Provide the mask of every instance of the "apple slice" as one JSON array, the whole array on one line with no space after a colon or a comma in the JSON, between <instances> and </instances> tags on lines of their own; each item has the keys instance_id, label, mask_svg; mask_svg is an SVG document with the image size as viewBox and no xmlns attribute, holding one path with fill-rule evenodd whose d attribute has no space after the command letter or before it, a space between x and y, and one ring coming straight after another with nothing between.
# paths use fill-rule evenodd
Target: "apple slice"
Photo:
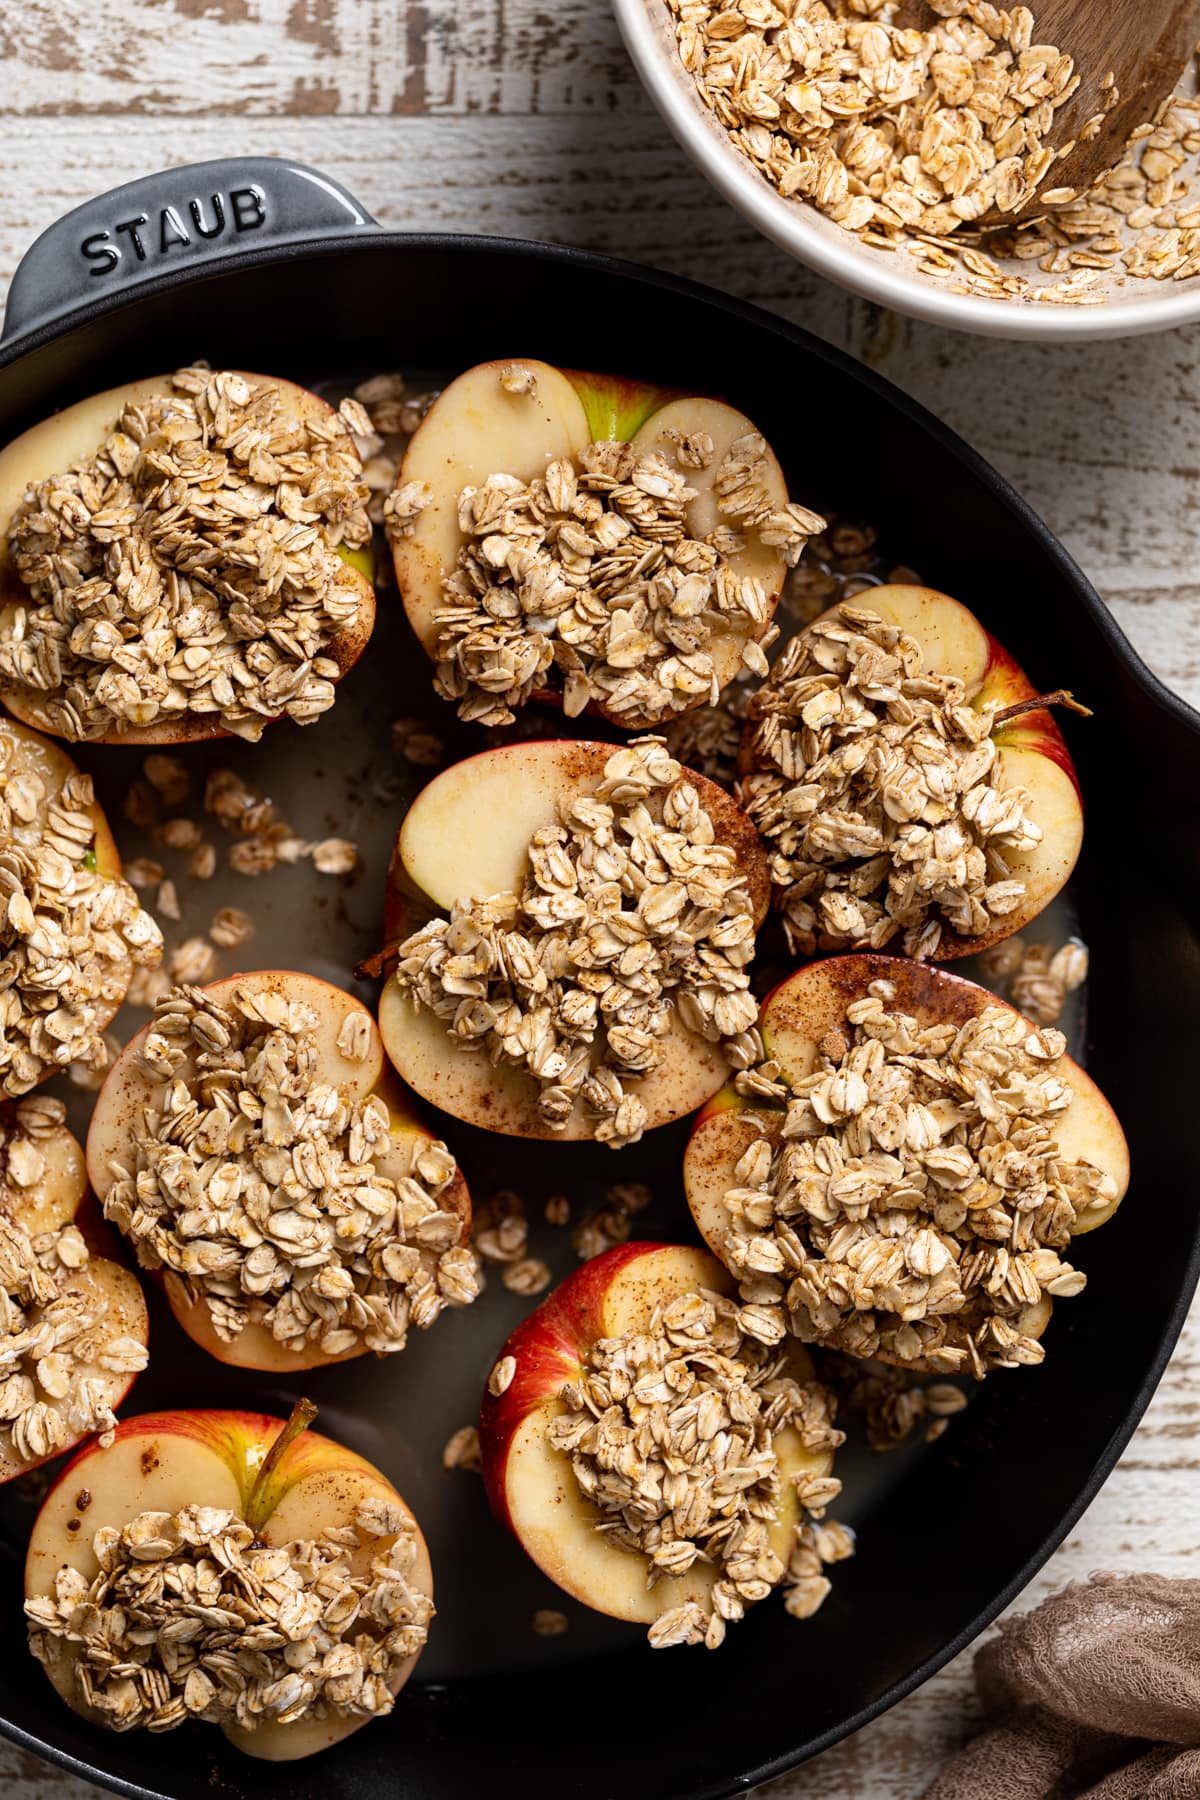
<instances>
[{"instance_id":1,"label":"apple slice","mask_svg":"<svg viewBox=\"0 0 1200 1800\"><path fill-rule=\"evenodd\" d=\"M147 1361L148 1316L137 1276L114 1260L119 1246L89 1196L82 1149L64 1124L61 1102L38 1100L0 1106L0 1256L4 1304L0 1305L0 1390L4 1399L0 1428L0 1484L25 1473L78 1444L84 1436L113 1424L113 1415Z\"/></svg>"},{"instance_id":2,"label":"apple slice","mask_svg":"<svg viewBox=\"0 0 1200 1800\"><path fill-rule=\"evenodd\" d=\"M367 1460L325 1437L272 1417L250 1412L196 1410L147 1414L122 1422L108 1448L93 1444L70 1463L47 1496L35 1522L26 1559L25 1594L34 1648L58 1694L72 1710L94 1723L113 1726L113 1713L89 1703L80 1680L81 1638L61 1612L62 1594L95 1582L101 1570L94 1543L99 1531L120 1533L142 1514L164 1521L191 1508L208 1508L246 1522L257 1534L249 1555L319 1540L326 1531L349 1532L357 1542L348 1559L350 1573L361 1580L401 1536L413 1546L407 1581L422 1628L432 1614L432 1573L424 1540L410 1510L390 1482ZM327 1703L324 1699L288 1723L269 1716L248 1730L225 1705L219 1726L235 1747L261 1760L293 1760L325 1750L368 1722L369 1715ZM381 1637L381 1613L361 1612L347 1625L330 1626L320 1604L308 1633L298 1628L294 1642L308 1637L319 1670L323 1652ZM137 1648L132 1658L157 1670L164 1693L180 1698L187 1672L215 1625L208 1621L182 1652L183 1670L170 1677L160 1641ZM418 1661L419 1649L401 1660L389 1655L385 1685L396 1696ZM309 1665L288 1643L285 1654L268 1646L262 1656L282 1673Z\"/></svg>"},{"instance_id":3,"label":"apple slice","mask_svg":"<svg viewBox=\"0 0 1200 1800\"><path fill-rule=\"evenodd\" d=\"M988 930L975 936L960 935L946 921L934 953L940 961L973 955L1027 927L1061 891L1075 867L1082 843L1083 815L1078 779L1063 735L1051 714L1043 706L1001 721L992 734L998 755L997 788L1024 787L1031 797L1026 813L1042 831L1041 842L1030 848L1003 851L1012 879L1023 882L1025 890L1014 909L992 920ZM855 598L854 607L872 613L911 636L922 649L924 671L960 679L967 703L977 711L996 705L1003 712L1040 697L1036 688L1011 656L960 602L932 589L911 585L883 585ZM740 762L743 800L757 817L752 791L759 772L777 769L756 743L756 725L752 720L744 730ZM820 935L816 949L870 949L872 945ZM800 636L806 640L837 616L836 606L811 623Z\"/></svg>"},{"instance_id":4,"label":"apple slice","mask_svg":"<svg viewBox=\"0 0 1200 1800\"><path fill-rule=\"evenodd\" d=\"M495 1377L483 1401L479 1428L483 1476L493 1511L543 1572L579 1602L615 1618L648 1624L679 1607L694 1603L708 1612L719 1570L699 1558L685 1575L666 1575L650 1585L648 1556L614 1541L608 1529L613 1519L584 1495L567 1454L551 1445L549 1426L567 1411L561 1389L582 1378L588 1353L599 1341L648 1332L656 1308L703 1290L728 1297L735 1291L728 1273L700 1248L629 1242L591 1259L576 1271L515 1329L495 1365L510 1377L498 1393ZM770 1546L785 1566L804 1513L794 1484L799 1477L827 1478L834 1463L831 1446L808 1447L798 1428L789 1424L773 1439L780 1470L776 1510L769 1526ZM802 1385L813 1382L812 1364L800 1345L787 1349L785 1373Z\"/></svg>"},{"instance_id":5,"label":"apple slice","mask_svg":"<svg viewBox=\"0 0 1200 1800\"><path fill-rule=\"evenodd\" d=\"M216 1325L209 1299L241 1292L225 1280L213 1282L175 1267L130 1223L125 1177L139 1167L138 1138L147 1119L158 1119L167 1083L139 1060L158 1019L134 1035L112 1068L97 1099L87 1140L88 1171L94 1188L109 1215L132 1234L135 1246L146 1267L161 1269L167 1298L178 1321L192 1339L223 1363L274 1373L293 1372L366 1354L364 1340L335 1351L324 1350L315 1338L299 1349L275 1336L266 1319L266 1303L253 1300L243 1326L233 1336ZM230 1008L246 997L303 1006L309 1011L313 1083L322 1083L344 1101L359 1107L373 1096L383 1101L388 1113L388 1143L360 1167L397 1184L407 1183L426 1153L448 1154L422 1123L411 1100L386 1063L378 1029L368 1010L354 997L313 976L295 971L268 970L228 977L200 991L217 1005ZM469 1193L458 1169L437 1195L437 1208L458 1220L457 1245L468 1244L471 1214ZM193 1049L175 1070L171 1080L185 1083L193 1094L203 1094L205 1083ZM186 1247L180 1242L170 1252L177 1263ZM348 1241L344 1258L352 1266L356 1254ZM361 1054L347 1054L348 1042Z\"/></svg>"},{"instance_id":6,"label":"apple slice","mask_svg":"<svg viewBox=\"0 0 1200 1800\"><path fill-rule=\"evenodd\" d=\"M750 419L724 402L607 375L555 368L543 362L494 360L469 369L442 391L412 438L397 479L397 496L405 489L428 497L414 520L392 534L397 583L414 631L432 661L439 662L443 584L467 541L459 523L460 493L502 473L525 483L543 476L552 461L575 462L591 442L631 442L639 452L661 454L673 468L679 437L709 436L714 450L705 468L680 465L695 495L686 508L686 528L692 539L705 539L720 525L738 523L720 512L715 486L732 445L756 431ZM623 727L640 730L709 700L738 673L746 644L767 634L787 570L783 551L750 526L741 545L722 558L732 577L760 582L766 604L760 625L736 629L716 613L704 646L713 664L712 687L688 697L675 692L657 711L629 703L613 704L593 685L588 708ZM787 487L773 453L767 448L759 475L764 499L774 510L787 507ZM560 674L535 697L556 705L563 700Z\"/></svg>"},{"instance_id":7,"label":"apple slice","mask_svg":"<svg viewBox=\"0 0 1200 1800\"><path fill-rule=\"evenodd\" d=\"M561 803L598 787L615 747L591 742L562 740L519 743L482 753L442 771L418 795L401 825L390 871L385 916L388 951L432 915L449 913L455 901L520 891L529 864L529 844L536 830L558 822ZM595 1125L578 1100L563 1131L552 1130L539 1113L537 1082L524 1069L491 1061L488 1055L453 1041L444 1022L415 1003L390 974L380 1000L379 1023L385 1049L403 1080L422 1098L458 1118L506 1135L573 1141L593 1138ZM635 1085L652 1128L692 1112L720 1087L729 1069L720 1047L688 1029L673 1015L662 1062ZM733 848L759 924L765 913L770 886L757 834L732 798L712 781L685 770L712 822L717 840Z\"/></svg>"},{"instance_id":8,"label":"apple slice","mask_svg":"<svg viewBox=\"0 0 1200 1800\"><path fill-rule=\"evenodd\" d=\"M93 916L103 919L103 929L93 932L65 987L54 969L53 994L42 976L55 960L41 947L24 948L34 926L6 939L13 967L6 985L18 1004L18 1017L8 1016L0 1062L0 1093L19 1096L70 1061L94 1059L102 1054L102 1033L123 1003L136 963L157 963L161 956L162 934L151 916L138 907L133 890L121 883L121 862L108 821L94 797L82 801L75 791L83 777L61 746L16 721L0 717L0 847L32 860L43 848L54 866L62 862L59 812L86 816L92 827L90 843L73 829L77 852L67 869L73 892L58 879L34 889L27 876L24 885L34 893L34 923L60 931L69 918L74 933ZM51 1038L45 1023L56 997L63 1014L71 1013L72 1029ZM119 905L111 887L118 882L123 887Z\"/></svg>"},{"instance_id":9,"label":"apple slice","mask_svg":"<svg viewBox=\"0 0 1200 1800\"><path fill-rule=\"evenodd\" d=\"M30 594L13 564L8 536L13 518L28 488L93 456L128 410L170 390L171 376L164 374L126 383L79 401L27 430L0 450L0 653L19 643L26 635ZM328 642L323 653L337 664L340 681L359 658L372 633L375 611L371 548L342 545L337 549L346 567L344 581L358 603L356 613ZM175 744L230 735L212 712L186 712L142 726L115 725L90 741L146 745ZM52 735L71 737L47 706L58 695L13 678L0 678L0 699L17 718ZM276 389L296 425L312 422L323 428L335 414L323 398L285 379L244 373L252 388Z\"/></svg>"},{"instance_id":10,"label":"apple slice","mask_svg":"<svg viewBox=\"0 0 1200 1800\"><path fill-rule=\"evenodd\" d=\"M886 1009L913 1017L921 1028L942 1024L959 1028L992 1007L1019 1018L1015 1008L967 979L907 959L872 955L847 955L812 963L789 976L764 1001L760 1023L765 1052L779 1067L779 1078L789 1090L803 1082L826 1056L835 1060L853 1035L846 1008L866 997L873 982L889 981L895 992ZM736 1165L755 1142L765 1138L773 1149L780 1141L786 1114L785 1101L743 1095L731 1083L698 1115L684 1158L684 1187L694 1221L712 1252L725 1259L734 1220L725 1197L741 1188ZM1071 1236L1082 1236L1109 1221L1128 1189L1130 1153L1113 1109L1093 1080L1074 1060L1064 1054L1050 1069L1073 1090L1073 1098L1050 1126L1061 1159L1086 1161L1110 1180L1112 1192L1080 1210L1071 1227ZM1050 1317L1053 1297L1045 1291L1012 1314L1012 1322L1023 1337L1040 1338ZM883 1348L868 1353L908 1368L947 1370L944 1361L896 1357Z\"/></svg>"}]
</instances>

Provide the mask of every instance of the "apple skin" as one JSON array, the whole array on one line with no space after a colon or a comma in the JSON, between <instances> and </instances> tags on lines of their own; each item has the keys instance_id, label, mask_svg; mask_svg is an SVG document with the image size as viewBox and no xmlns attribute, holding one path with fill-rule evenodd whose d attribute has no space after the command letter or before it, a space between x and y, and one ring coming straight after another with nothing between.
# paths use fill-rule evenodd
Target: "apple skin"
<instances>
[{"instance_id":1,"label":"apple skin","mask_svg":"<svg viewBox=\"0 0 1200 1800\"><path fill-rule=\"evenodd\" d=\"M50 1489L34 1524L25 1562L25 1596L32 1599L52 1592L57 1571L67 1561L90 1578L98 1571L91 1540L102 1525L121 1527L142 1510L178 1511L191 1503L229 1509L244 1517L256 1476L285 1421L268 1415L232 1409L154 1412L122 1421L107 1449L95 1441L72 1458ZM291 1441L272 1473L256 1509L266 1517L258 1536L268 1546L318 1534L329 1525L350 1523L358 1502L371 1495L399 1504L412 1522L418 1548L412 1584L432 1597L432 1573L425 1541L401 1495L373 1464L335 1441L310 1430ZM323 1750L370 1721L351 1718L265 1726L248 1733L232 1725L222 1732L241 1751L264 1760L294 1760ZM69 1658L59 1657L46 1670L60 1697L84 1718L92 1717L74 1695ZM398 1671L392 1690L398 1694L419 1658L415 1655Z\"/></svg>"},{"instance_id":2,"label":"apple skin","mask_svg":"<svg viewBox=\"0 0 1200 1800\"><path fill-rule=\"evenodd\" d=\"M387 974L378 1011L384 1046L402 1079L427 1103L500 1134L562 1142L590 1140L595 1127L578 1105L564 1131L552 1131L539 1116L534 1079L518 1068L490 1064L485 1054L451 1045L443 1023L415 1007L388 971L403 940L438 913L448 914L455 898L483 898L520 885L530 837L537 828L557 822L559 799L577 788L595 788L617 746L582 740L536 740L485 751L441 771L420 792L401 824L390 864L384 911L384 949L359 970L365 974ZM726 1078L728 1066L719 1050L674 1021L676 1041L660 1068L636 1085L650 1112L648 1130L692 1113ZM756 927L766 915L770 892L768 865L758 833L730 795L707 778L685 769L715 825L718 840L733 847L752 900ZM498 819L506 807L511 818L505 835L479 831L479 819Z\"/></svg>"},{"instance_id":3,"label":"apple skin","mask_svg":"<svg viewBox=\"0 0 1200 1800\"><path fill-rule=\"evenodd\" d=\"M826 1032L843 1027L846 1005L865 995L871 982L886 979L897 987L891 1007L919 1018L962 1024L990 1005L1016 1012L1009 1004L967 978L904 958L854 953L809 963L786 978L764 1000L760 1021L766 1054L779 1056L784 1072L803 1076L815 1063L816 1047ZM694 1222L713 1254L720 1256L724 1224L720 1195L735 1184L733 1167L750 1144L765 1135L776 1140L787 1109L764 1098L745 1098L731 1082L698 1112L685 1151L683 1173L685 1191ZM1057 1068L1077 1096L1059 1121L1055 1136L1070 1157L1086 1156L1117 1181L1117 1194L1111 1202L1088 1209L1078 1217L1071 1236L1082 1236L1104 1224L1115 1214L1129 1186L1129 1149L1114 1110L1091 1078L1071 1057L1063 1055ZM1053 1307L1045 1295L1019 1319L1021 1331L1040 1338ZM920 1370L924 1364L909 1362L900 1366Z\"/></svg>"},{"instance_id":4,"label":"apple skin","mask_svg":"<svg viewBox=\"0 0 1200 1800\"><path fill-rule=\"evenodd\" d=\"M432 659L438 637L430 597L454 561L463 540L457 528L458 491L499 472L527 479L540 476L553 459L578 456L590 441L640 441L646 451L656 447L655 419L688 432L708 426L696 409L713 409L714 437L730 439L756 429L751 420L724 401L626 377L551 365L537 359L501 358L473 366L442 391L414 434L397 477L397 489L412 480L426 480L436 490L428 518L423 514L412 531L392 541L396 581L414 633ZM538 384L536 394L523 400L532 417L514 428L511 444L494 421L483 418L489 400L481 390L486 382L498 388L501 373L514 366L530 370ZM740 553L745 571L762 579L767 595L767 618L757 638L767 635L782 591L787 566L781 553L758 544ZM722 689L738 673L742 639L725 632L713 652ZM627 730L659 729L665 720L612 711L595 699L583 711ZM478 441L470 454L453 442L431 444L456 406ZM787 486L776 458L768 446L765 478L778 507L787 504ZM710 496L701 502L693 528L706 533L717 520ZM533 692L531 701L561 709L562 692L550 687ZM449 466L455 469L454 494L439 494L435 484ZM707 703L707 695L698 695L670 717ZM688 485L703 485L703 475L696 474Z\"/></svg>"},{"instance_id":5,"label":"apple skin","mask_svg":"<svg viewBox=\"0 0 1200 1800\"><path fill-rule=\"evenodd\" d=\"M42 1179L23 1190L0 1186L0 1212L35 1235L74 1224L85 1241L90 1259L83 1269L63 1279L63 1290L79 1289L88 1294L100 1283L110 1306L116 1310L119 1333L149 1343L149 1322L144 1296L136 1275L125 1265L120 1239L104 1219L88 1186L83 1151L65 1125L38 1143L48 1164ZM0 1448L0 1485L61 1458L88 1436L82 1432L57 1451L28 1462L18 1462L7 1449ZM136 1372L120 1377L109 1375L108 1403L114 1411L125 1401L137 1378ZM8 1122L14 1109L4 1102L0 1112Z\"/></svg>"},{"instance_id":6,"label":"apple skin","mask_svg":"<svg viewBox=\"0 0 1200 1800\"><path fill-rule=\"evenodd\" d=\"M193 1341L223 1364L274 1374L286 1374L354 1359L369 1352L362 1346L331 1355L314 1346L300 1353L278 1342L264 1325L251 1321L232 1343L215 1333L204 1297L190 1298L186 1283L173 1271L157 1269L150 1275L162 1288L179 1324ZM150 1023L132 1037L109 1072L97 1100L87 1141L88 1172L94 1189L102 1203L113 1182L108 1163L113 1156L129 1165L128 1130L155 1086L134 1067L134 1061L150 1028ZM389 1136L406 1164L415 1139L434 1140L414 1101L388 1063L372 1018L372 1056L364 1063L362 1076L344 1065L342 1087L349 1087L359 1101L378 1094L389 1108ZM300 997L330 1010L334 1025L350 1011L369 1013L358 1000L316 977L290 970L266 970L227 977L201 990L219 1000L250 982L293 992L303 983ZM462 1221L462 1242L470 1241L471 1204L468 1186L459 1169L438 1200L443 1210L456 1212Z\"/></svg>"},{"instance_id":7,"label":"apple skin","mask_svg":"<svg viewBox=\"0 0 1200 1800\"><path fill-rule=\"evenodd\" d=\"M542 1571L579 1602L612 1617L646 1624L677 1605L708 1600L715 1575L711 1566L697 1562L687 1575L665 1578L649 1589L645 1557L616 1544L595 1528L602 1514L581 1495L568 1458L548 1445L545 1427L561 1408L560 1388L581 1374L585 1353L598 1339L647 1328L654 1305L703 1288L732 1296L735 1284L714 1258L694 1247L641 1242L623 1244L584 1263L514 1330L499 1355L512 1357L517 1365L510 1385L500 1396L484 1391L479 1428L483 1478L493 1512ZM832 1452L806 1449L797 1431L790 1426L775 1439L783 1474L771 1544L786 1565L801 1512L789 1475L830 1473ZM788 1373L801 1382L812 1380L812 1366L804 1347L792 1342L783 1348Z\"/></svg>"},{"instance_id":8,"label":"apple skin","mask_svg":"<svg viewBox=\"0 0 1200 1800\"><path fill-rule=\"evenodd\" d=\"M1024 930L1060 892L1074 870L1082 846L1083 810L1079 779L1061 729L1049 710L1042 707L1003 724L991 734L1002 755L1009 783L1033 783L1035 790L1031 816L1049 829L1050 843L1034 853L1031 866L1036 887L1013 912L995 921L992 929L977 938L963 937L944 924L936 960L949 961L976 954ZM969 704L977 711L994 702L1002 709L1036 697L1039 691L1010 653L963 604L938 591L909 584L884 584L856 596L854 603L907 630L923 644L927 669L963 678ZM743 731L738 754L738 776L744 779L760 769L753 747L754 721L749 721ZM1047 776L1029 757L1044 758L1065 780ZM816 629L839 609L835 605L812 622L801 636Z\"/></svg>"},{"instance_id":9,"label":"apple skin","mask_svg":"<svg viewBox=\"0 0 1200 1800\"><path fill-rule=\"evenodd\" d=\"M12 565L8 544L9 525L27 487L93 453L128 405L137 404L169 389L171 376L164 374L126 383L81 400L31 427L0 450L0 634L6 633L14 608L28 603L28 592ZM337 662L339 682L357 662L371 636L375 619L374 560L369 545L356 549L341 546L338 555L354 573L359 602L358 616L331 640L324 652ZM176 718L144 727L115 728L89 742L158 746L210 740L232 735L208 714L185 713ZM284 379L241 372L253 386L274 386L307 417L327 417L334 410L324 399ZM12 715L29 726L45 731L50 729L39 713L39 696L20 684L0 684L0 699Z\"/></svg>"}]
</instances>

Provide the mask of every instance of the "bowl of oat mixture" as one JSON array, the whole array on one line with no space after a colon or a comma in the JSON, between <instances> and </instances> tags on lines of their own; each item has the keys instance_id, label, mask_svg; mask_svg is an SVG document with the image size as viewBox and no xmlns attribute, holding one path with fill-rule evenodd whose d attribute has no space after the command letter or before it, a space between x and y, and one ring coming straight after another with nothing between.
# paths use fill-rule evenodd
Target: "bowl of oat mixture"
<instances>
[{"instance_id":1,"label":"bowl of oat mixture","mask_svg":"<svg viewBox=\"0 0 1200 1800\"><path fill-rule=\"evenodd\" d=\"M1119 95L1109 76L1081 108L1071 58L1038 43L1033 11L970 0L921 36L918 51L893 26L893 0L864 6L843 0L799 0L784 11L768 3L734 11L717 0L613 0L620 30L647 92L687 154L719 193L778 247L850 291L912 317L984 335L1036 341L1078 341L1159 331L1200 318L1200 112L1194 68L1189 68L1158 122L1136 129L1120 164L1087 194L1054 186L1054 112L1072 101L1079 137L1095 132ZM988 209L1017 205L1029 182L1049 201L1044 217L1019 228L981 231L975 222Z\"/></svg>"}]
</instances>

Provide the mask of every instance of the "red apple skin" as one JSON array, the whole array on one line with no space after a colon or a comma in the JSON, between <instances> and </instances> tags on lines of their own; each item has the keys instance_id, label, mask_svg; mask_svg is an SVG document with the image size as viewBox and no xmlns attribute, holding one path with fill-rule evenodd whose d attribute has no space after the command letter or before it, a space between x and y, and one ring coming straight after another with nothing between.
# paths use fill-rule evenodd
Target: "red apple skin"
<instances>
[{"instance_id":1,"label":"red apple skin","mask_svg":"<svg viewBox=\"0 0 1200 1800\"><path fill-rule=\"evenodd\" d=\"M1057 764L1071 781L1082 804L1082 796L1078 776L1064 737L1056 719L1048 709L1043 708L1023 715L999 728L992 734L997 744L1035 750ZM1003 706L1010 706L1037 696L1039 691L1004 646L988 633L990 661L987 675L974 703L977 708L992 700L1000 700Z\"/></svg>"},{"instance_id":2,"label":"red apple skin","mask_svg":"<svg viewBox=\"0 0 1200 1800\"><path fill-rule=\"evenodd\" d=\"M337 661L339 682L357 662L372 634L375 618L374 559L370 544L357 549L341 546L337 554L358 576L360 614L325 649ZM225 738L232 735L208 714L184 713L177 719L139 728L115 729L89 742L150 746L174 745ZM129 400L145 399L170 387L170 373L129 382L89 397L64 410L67 416L77 407L97 409L97 446ZM27 590L10 565L8 550L8 526L11 515L0 500L0 615L10 606L27 601ZM301 397L302 410L327 415L335 410L321 397L282 378L239 371L253 385L271 385ZM44 729L20 686L0 686L0 699L9 712L30 729ZM20 455L27 441L51 435L61 415L52 415L0 450L0 484L4 459L13 453ZM66 467L66 461L26 477L22 486Z\"/></svg>"},{"instance_id":3,"label":"red apple skin","mask_svg":"<svg viewBox=\"0 0 1200 1800\"><path fill-rule=\"evenodd\" d=\"M658 1242L639 1241L622 1244L589 1260L571 1274L539 1307L515 1328L499 1355L513 1355L518 1367L509 1388L497 1397L485 1391L480 1413L479 1430L483 1480L494 1515L508 1530L513 1529L503 1485L508 1446L517 1427L537 1405L583 1371L582 1353L601 1336L603 1299L618 1272L652 1252L672 1247Z\"/></svg>"}]
</instances>

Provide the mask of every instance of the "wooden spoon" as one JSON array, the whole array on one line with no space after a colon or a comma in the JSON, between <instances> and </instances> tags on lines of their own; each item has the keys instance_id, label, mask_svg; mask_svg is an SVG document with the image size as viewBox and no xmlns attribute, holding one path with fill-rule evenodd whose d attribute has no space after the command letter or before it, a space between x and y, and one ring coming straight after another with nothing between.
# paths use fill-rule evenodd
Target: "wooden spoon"
<instances>
[{"instance_id":1,"label":"wooden spoon","mask_svg":"<svg viewBox=\"0 0 1200 1800\"><path fill-rule=\"evenodd\" d=\"M1009 226L1048 210L1039 198L1042 193L1069 187L1081 195L1120 160L1130 134L1136 127L1151 120L1164 99L1171 94L1200 39L1200 0L1030 0L1036 43L1053 45L1072 57L1081 83L1066 104L1055 112L1048 146L1073 146L1049 170L1036 193L1011 213L989 212L976 223L984 227ZM895 21L903 27L929 30L939 21L924 0L905 0ZM1079 130L1089 118L1103 110L1109 90L1101 86L1111 71L1118 96L1094 138L1078 142Z\"/></svg>"}]
</instances>

